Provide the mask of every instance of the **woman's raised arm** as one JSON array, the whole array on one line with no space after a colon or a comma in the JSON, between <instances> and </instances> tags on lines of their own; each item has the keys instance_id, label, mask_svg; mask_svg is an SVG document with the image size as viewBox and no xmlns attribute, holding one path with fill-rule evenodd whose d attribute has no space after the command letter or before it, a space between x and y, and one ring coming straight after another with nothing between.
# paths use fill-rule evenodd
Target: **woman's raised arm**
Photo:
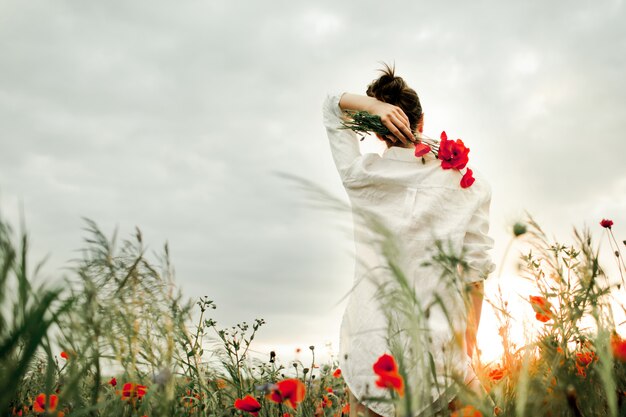
<instances>
[{"instance_id":1,"label":"woman's raised arm","mask_svg":"<svg viewBox=\"0 0 626 417\"><path fill-rule=\"evenodd\" d=\"M374 97L349 93L344 93L338 105L343 109L348 109L366 111L372 114L377 115L381 118L382 123L391 131L394 136L391 140L395 141L399 139L402 143L406 144L414 141L414 137L410 127L410 122L403 110L399 107L379 100Z\"/></svg>"}]
</instances>

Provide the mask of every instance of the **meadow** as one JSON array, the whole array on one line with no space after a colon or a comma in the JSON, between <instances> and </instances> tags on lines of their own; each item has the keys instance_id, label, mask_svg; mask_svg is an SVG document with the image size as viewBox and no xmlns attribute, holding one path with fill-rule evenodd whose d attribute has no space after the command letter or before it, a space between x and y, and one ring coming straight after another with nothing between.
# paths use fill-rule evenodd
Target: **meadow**
<instances>
[{"instance_id":1,"label":"meadow","mask_svg":"<svg viewBox=\"0 0 626 417\"><path fill-rule=\"evenodd\" d=\"M218 306L209 296L187 301L176 286L167 244L156 259L147 256L141 231L120 241L117 236L105 236L94 221L85 218L85 236L80 258L69 266L69 276L60 284L34 284L42 263L30 266L28 236L24 231L18 234L0 217L0 414L10 416L171 416L340 417L349 415L349 405L339 363L316 363L314 346L309 347L311 362L282 364L272 351L264 361L249 358L248 350L266 322L259 318L222 329L210 315ZM526 301L543 329L522 347L510 341L512 316L502 296L486 300L495 311L499 322L498 338L504 352L498 361L473 364L481 385L477 390L462 386L454 409L442 410L431 415L468 416L626 416L626 342L619 334L612 310L618 295L625 290L623 276L626 271L620 249L626 242L615 239L609 219L598 219L597 230L606 239L620 275L611 281L598 261L599 249L589 229L574 229L573 242L565 244L551 241L529 214L527 220L511 225L511 242L523 242L531 248L518 260L522 266L519 279L532 281L536 292ZM412 416L427 400L408 384L406 364L396 363L393 345L371 368L379 390L386 392L397 405L397 416ZM396 271L397 285L380 297L388 310L414 312L417 307L400 271ZM432 261L439 264L451 279L457 279L457 266L465 267L462 255L447 253L443 244ZM431 382L427 363L422 367L424 385ZM419 331L411 333L415 343L421 343ZM422 324L420 316L413 316L415 324ZM393 258L389 253L389 267L394 268ZM192 321L194 311L199 319Z\"/></svg>"}]
</instances>

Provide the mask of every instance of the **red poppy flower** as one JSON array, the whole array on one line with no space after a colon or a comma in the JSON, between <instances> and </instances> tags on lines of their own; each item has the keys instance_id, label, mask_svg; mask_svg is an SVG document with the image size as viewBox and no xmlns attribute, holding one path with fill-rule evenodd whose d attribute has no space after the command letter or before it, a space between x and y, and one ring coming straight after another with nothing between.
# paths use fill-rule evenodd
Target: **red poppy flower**
<instances>
[{"instance_id":1,"label":"red poppy flower","mask_svg":"<svg viewBox=\"0 0 626 417\"><path fill-rule=\"evenodd\" d=\"M553 318L553 314L551 310L552 305L546 298L539 296L529 296L532 307L536 313L536 319L543 322L547 322Z\"/></svg>"},{"instance_id":2,"label":"red poppy flower","mask_svg":"<svg viewBox=\"0 0 626 417\"><path fill-rule=\"evenodd\" d=\"M467 188L473 184L475 180L473 176L473 171L469 168L467 168L466 172L463 176L460 183L462 188Z\"/></svg>"},{"instance_id":3,"label":"red poppy flower","mask_svg":"<svg viewBox=\"0 0 626 417\"><path fill-rule=\"evenodd\" d=\"M117 381L115 377L112 377L110 381L108 382L111 386L115 387L117 385Z\"/></svg>"},{"instance_id":4,"label":"red poppy flower","mask_svg":"<svg viewBox=\"0 0 626 417\"><path fill-rule=\"evenodd\" d=\"M63 351L60 354L60 356L66 360L68 360L68 356L67 352Z\"/></svg>"},{"instance_id":5,"label":"red poppy flower","mask_svg":"<svg viewBox=\"0 0 626 417\"><path fill-rule=\"evenodd\" d=\"M276 383L276 388L271 391L266 397L272 401L278 403L282 403L286 401L291 408L296 409L298 403L299 403L305 398L305 385L298 379L287 379Z\"/></svg>"},{"instance_id":6,"label":"red poppy flower","mask_svg":"<svg viewBox=\"0 0 626 417\"><path fill-rule=\"evenodd\" d=\"M602 220L600 223L601 226L605 228L611 229L612 224L613 226L613 221L609 219L602 219Z\"/></svg>"},{"instance_id":7,"label":"red poppy flower","mask_svg":"<svg viewBox=\"0 0 626 417\"><path fill-rule=\"evenodd\" d=\"M349 414L350 410L350 407L349 403L346 403L342 408L341 412L344 414Z\"/></svg>"},{"instance_id":8,"label":"red poppy flower","mask_svg":"<svg viewBox=\"0 0 626 417\"><path fill-rule=\"evenodd\" d=\"M397 372L398 368L394 358L390 355L385 353L378 358L377 362L373 365L373 369L376 374L379 375L383 373L392 372Z\"/></svg>"},{"instance_id":9,"label":"red poppy flower","mask_svg":"<svg viewBox=\"0 0 626 417\"><path fill-rule=\"evenodd\" d=\"M622 361L626 361L626 340L622 339L619 335L615 334L611 334L611 345L613 356Z\"/></svg>"},{"instance_id":10,"label":"red poppy flower","mask_svg":"<svg viewBox=\"0 0 626 417\"><path fill-rule=\"evenodd\" d=\"M397 365L393 356L385 353L378 358L377 362L373 365L373 369L378 378L375 382L378 387L394 389L401 398L404 394L404 382L402 377L398 372Z\"/></svg>"},{"instance_id":11,"label":"red poppy flower","mask_svg":"<svg viewBox=\"0 0 626 417\"><path fill-rule=\"evenodd\" d=\"M577 352L576 355L576 359L578 363L584 366L588 366L594 359L597 360L597 358L594 352L588 351L590 352Z\"/></svg>"},{"instance_id":12,"label":"red poppy flower","mask_svg":"<svg viewBox=\"0 0 626 417\"><path fill-rule=\"evenodd\" d=\"M329 396L323 395L322 398L322 403L321 403L323 408L331 407L332 405L332 401L327 397Z\"/></svg>"},{"instance_id":13,"label":"red poppy flower","mask_svg":"<svg viewBox=\"0 0 626 417\"><path fill-rule=\"evenodd\" d=\"M466 147L461 139L454 141L448 140L444 130L441 135L441 141L439 145L438 158L443 161L441 165L443 169L449 169L454 168L459 170L465 167L468 161L468 154L470 149Z\"/></svg>"},{"instance_id":14,"label":"red poppy flower","mask_svg":"<svg viewBox=\"0 0 626 417\"><path fill-rule=\"evenodd\" d=\"M260 404L252 395L248 395L242 399L236 399L234 403L234 407L239 410L245 411L250 413L254 416L257 417L258 413L261 408Z\"/></svg>"},{"instance_id":15,"label":"red poppy flower","mask_svg":"<svg viewBox=\"0 0 626 417\"><path fill-rule=\"evenodd\" d=\"M125 383L122 389L122 399L126 400L127 399L141 398L145 395L147 388L145 385L140 385L129 382Z\"/></svg>"},{"instance_id":16,"label":"red poppy flower","mask_svg":"<svg viewBox=\"0 0 626 417\"><path fill-rule=\"evenodd\" d=\"M585 352L576 352L576 361L575 365L577 369L577 374L583 377L587 376L586 375L586 369L592 361L598 359L594 352L590 351Z\"/></svg>"},{"instance_id":17,"label":"red poppy flower","mask_svg":"<svg viewBox=\"0 0 626 417\"><path fill-rule=\"evenodd\" d=\"M342 369L338 368L334 371L333 375L335 378L339 378L341 375L341 370Z\"/></svg>"},{"instance_id":18,"label":"red poppy flower","mask_svg":"<svg viewBox=\"0 0 626 417\"><path fill-rule=\"evenodd\" d=\"M421 157L431 151L431 147L427 144L420 142L415 145L415 156L417 157Z\"/></svg>"},{"instance_id":19,"label":"red poppy flower","mask_svg":"<svg viewBox=\"0 0 626 417\"><path fill-rule=\"evenodd\" d=\"M33 411L36 413L42 413L46 412L46 402L47 396L43 392L37 396L33 405ZM49 397L49 402L47 412L52 412L56 410L58 403L58 396L53 394Z\"/></svg>"},{"instance_id":20,"label":"red poppy flower","mask_svg":"<svg viewBox=\"0 0 626 417\"><path fill-rule=\"evenodd\" d=\"M496 381L502 379L504 375L504 370L501 368L497 368L493 369L489 372L488 377L492 380Z\"/></svg>"}]
</instances>

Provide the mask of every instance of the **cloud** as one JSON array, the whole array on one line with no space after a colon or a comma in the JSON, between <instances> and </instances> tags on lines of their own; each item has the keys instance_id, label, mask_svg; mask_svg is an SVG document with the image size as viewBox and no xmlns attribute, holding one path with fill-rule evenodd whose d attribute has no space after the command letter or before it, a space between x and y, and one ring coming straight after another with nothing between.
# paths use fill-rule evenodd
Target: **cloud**
<instances>
[{"instance_id":1,"label":"cloud","mask_svg":"<svg viewBox=\"0 0 626 417\"><path fill-rule=\"evenodd\" d=\"M625 86L622 80L626 64L623 2L506 3L491 1L393 4L369 1L319 2L314 5L282 1L258 2L190 2L173 7L164 1L110 3L4 4L0 27L3 52L0 56L0 189L4 211L15 215L16 200L22 199L38 253L53 252L52 266L63 264L81 244L81 216L89 216L111 231L116 225L129 234L137 224L155 248L169 240L181 284L187 295L213 295L225 320L298 315L310 317L306 326L292 330L306 337L324 327L333 338L340 322L326 323L324 314L350 288L352 268L349 235L336 230L335 217L300 205L303 196L271 173L278 170L305 176L345 199L332 162L321 120L321 104L327 90L338 88L362 94L382 61L396 62L397 72L419 92L426 115L425 131L435 136L443 129L471 144L472 160L493 182L492 230L500 253L506 242L502 222L522 206L539 212L564 230L587 216L590 199L609 206L624 177ZM284 328L268 322L265 341L283 338ZM603 209L594 205L594 217Z\"/></svg>"}]
</instances>

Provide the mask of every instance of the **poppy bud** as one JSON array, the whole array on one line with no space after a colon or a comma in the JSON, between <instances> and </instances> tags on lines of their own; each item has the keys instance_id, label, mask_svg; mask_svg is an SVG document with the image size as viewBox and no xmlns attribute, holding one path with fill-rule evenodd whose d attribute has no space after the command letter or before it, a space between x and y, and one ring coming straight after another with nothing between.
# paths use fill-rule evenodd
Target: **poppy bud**
<instances>
[{"instance_id":1,"label":"poppy bud","mask_svg":"<svg viewBox=\"0 0 626 417\"><path fill-rule=\"evenodd\" d=\"M601 226L608 229L611 229L612 224L613 226L613 221L609 219L602 219L600 223Z\"/></svg>"},{"instance_id":2,"label":"poppy bud","mask_svg":"<svg viewBox=\"0 0 626 417\"><path fill-rule=\"evenodd\" d=\"M518 237L526 233L527 230L526 225L522 224L524 223L516 222L513 227L513 232L514 236Z\"/></svg>"}]
</instances>

